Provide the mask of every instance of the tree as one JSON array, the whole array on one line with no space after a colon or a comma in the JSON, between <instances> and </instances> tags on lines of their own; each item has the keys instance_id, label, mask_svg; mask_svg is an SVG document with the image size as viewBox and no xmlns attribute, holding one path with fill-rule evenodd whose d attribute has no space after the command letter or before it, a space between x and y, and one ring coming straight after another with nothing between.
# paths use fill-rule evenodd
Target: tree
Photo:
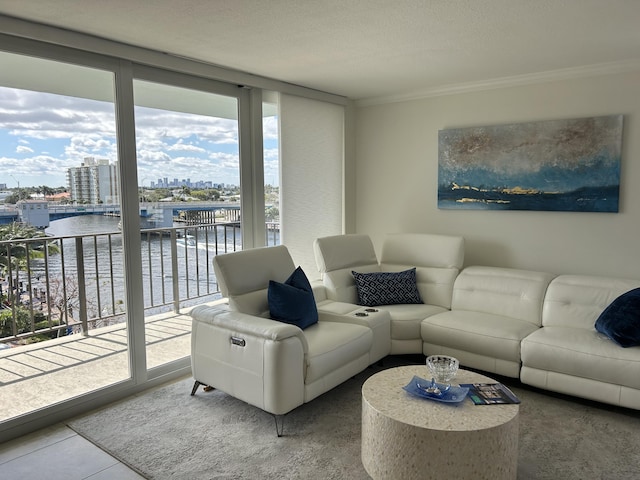
<instances>
[{"instance_id":1,"label":"tree","mask_svg":"<svg viewBox=\"0 0 640 480\"><path fill-rule=\"evenodd\" d=\"M265 220L273 222L274 221L278 221L279 219L279 209L276 207L270 207L265 210Z\"/></svg>"},{"instance_id":2,"label":"tree","mask_svg":"<svg viewBox=\"0 0 640 480\"><path fill-rule=\"evenodd\" d=\"M151 202L156 202L161 201L161 200L172 196L172 194L170 190L165 188L158 188L151 190L148 194L148 201Z\"/></svg>"},{"instance_id":3,"label":"tree","mask_svg":"<svg viewBox=\"0 0 640 480\"><path fill-rule=\"evenodd\" d=\"M80 309L79 301L80 299L78 279L70 276L63 278L51 278L49 281L49 300L51 309L55 311L61 323L67 313L70 317L74 309L78 313ZM94 299L87 296L85 307L87 312L97 310L97 305Z\"/></svg>"},{"instance_id":4,"label":"tree","mask_svg":"<svg viewBox=\"0 0 640 480\"><path fill-rule=\"evenodd\" d=\"M40 187L41 192L45 197L45 198L55 194L55 190L49 186L43 185Z\"/></svg>"},{"instance_id":5,"label":"tree","mask_svg":"<svg viewBox=\"0 0 640 480\"><path fill-rule=\"evenodd\" d=\"M19 242L19 240L47 238L46 234L42 231L32 226L16 222L6 225L0 225L0 242L10 241L10 244L0 243L0 257L10 258L13 257L20 259L25 258L27 249L26 242ZM43 257L45 253L57 253L59 250L55 243L42 240L44 241L30 242L30 253L33 258L39 258Z\"/></svg>"},{"instance_id":6,"label":"tree","mask_svg":"<svg viewBox=\"0 0 640 480\"><path fill-rule=\"evenodd\" d=\"M14 291L20 283L20 271L29 268L27 264L27 258L33 259L42 258L46 255L59 252L58 246L52 242L46 241L21 242L20 240L39 238L46 238L46 234L32 226L14 222L14 223L0 226L0 272L4 275L10 272L16 276L9 279L9 296L16 295ZM13 304L15 299L10 299Z\"/></svg>"},{"instance_id":7,"label":"tree","mask_svg":"<svg viewBox=\"0 0 640 480\"><path fill-rule=\"evenodd\" d=\"M209 198L208 191L202 190L194 190L191 192L191 196L199 200L204 201L209 200Z\"/></svg>"},{"instance_id":8,"label":"tree","mask_svg":"<svg viewBox=\"0 0 640 480\"><path fill-rule=\"evenodd\" d=\"M5 203L8 204L15 204L19 202L17 201L29 199L29 197L25 190L21 189L17 190L16 190L10 195L5 198Z\"/></svg>"},{"instance_id":9,"label":"tree","mask_svg":"<svg viewBox=\"0 0 640 480\"><path fill-rule=\"evenodd\" d=\"M15 306L16 334L19 334L31 332L31 318L29 309L22 306ZM0 337L8 337L14 335L13 326L13 309L4 309L0 311ZM45 315L40 312L34 312L34 330L39 330L47 328L49 324ZM29 338L31 342L46 340L57 336L57 332L49 332ZM57 325L60 323L54 320L53 325Z\"/></svg>"}]
</instances>

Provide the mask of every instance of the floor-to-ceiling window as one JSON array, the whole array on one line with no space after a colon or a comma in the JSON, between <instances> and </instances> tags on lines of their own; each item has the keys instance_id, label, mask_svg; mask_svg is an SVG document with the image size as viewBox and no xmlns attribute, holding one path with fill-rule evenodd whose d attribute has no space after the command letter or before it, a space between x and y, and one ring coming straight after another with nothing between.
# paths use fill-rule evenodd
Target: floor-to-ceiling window
<instances>
[{"instance_id":1,"label":"floor-to-ceiling window","mask_svg":"<svg viewBox=\"0 0 640 480\"><path fill-rule=\"evenodd\" d=\"M190 325L189 306L220 297L212 267L212 256L257 245L253 236L245 243L242 224L255 214L251 207L242 209L243 185L253 181L250 174L241 179L241 163L253 160L246 147L243 161L240 144L250 145L250 128L241 133L241 107L249 97L248 91L232 85L53 47L44 49L52 58L0 52L0 90L1 186L0 229L7 239L0 247L1 293L0 386L3 402L0 423L8 425L35 412L54 411L68 402L89 401L116 384L119 390L188 367ZM253 197L264 192L261 186L248 189ZM264 223L264 211L257 214Z\"/></svg>"},{"instance_id":2,"label":"floor-to-ceiling window","mask_svg":"<svg viewBox=\"0 0 640 480\"><path fill-rule=\"evenodd\" d=\"M264 92L262 108L263 126L263 155L266 234L266 246L278 245L281 243L280 238L280 170L278 112L277 94L273 92Z\"/></svg>"},{"instance_id":3,"label":"floor-to-ceiling window","mask_svg":"<svg viewBox=\"0 0 640 480\"><path fill-rule=\"evenodd\" d=\"M190 306L220 297L212 266L213 255L269 244L264 227L266 215L263 175L254 175L253 163L261 165L264 151L253 146L263 140L262 113L251 108L249 102L261 102L261 93L234 85L57 47L42 48L48 58L21 54L22 41L16 40L18 52L0 52L0 130L3 167L0 179L3 201L0 218L11 227L1 256L3 307L0 318L6 335L0 338L0 392L7 401L0 422L6 426L37 412L56 411L67 403L88 403L114 386L120 391L176 371L185 371L189 365ZM277 171L272 164L269 192L273 244L279 242ZM274 146L278 135L272 130L269 142ZM47 226L35 225L47 216ZM17 224L25 226L16 237ZM37 233L45 238L29 239Z\"/></svg>"},{"instance_id":4,"label":"floor-to-ceiling window","mask_svg":"<svg viewBox=\"0 0 640 480\"><path fill-rule=\"evenodd\" d=\"M283 135L292 139L299 135L281 131L283 117L278 94L269 95L253 82L317 98L325 95L265 79L93 38L84 45L82 35L39 27L33 30L36 40L0 33L0 132L1 137L0 221L22 215L37 224L45 207L52 223L39 231L45 238L12 238L0 260L5 281L0 292L4 299L0 325L7 335L0 338L0 394L3 406L20 404L21 411L5 408L0 423L0 433L24 430L116 398L189 371L189 306L218 296L209 254L281 243L282 183L303 189L320 178L299 169L285 178L282 167ZM69 386L49 375L73 371ZM294 216L290 218L290 241L295 240ZM329 102L343 103L341 98L326 94ZM324 206L321 195L307 200ZM64 348L49 349L49 342L64 344ZM169 341L177 338L182 345L169 347ZM327 142L323 129L314 134ZM16 30L24 33L23 24L17 20ZM289 161L296 163L295 157L287 147ZM336 128L343 128L338 114Z\"/></svg>"},{"instance_id":5,"label":"floor-to-ceiling window","mask_svg":"<svg viewBox=\"0 0 640 480\"><path fill-rule=\"evenodd\" d=\"M0 322L2 329L0 336L0 387L3 400L0 410L0 422L130 379L126 305L124 300L122 235L117 227L121 208L114 95L114 64L108 61L98 68L4 52L0 52L0 189L3 193L0 208Z\"/></svg>"},{"instance_id":6,"label":"floor-to-ceiling window","mask_svg":"<svg viewBox=\"0 0 640 480\"><path fill-rule=\"evenodd\" d=\"M215 298L218 291L212 263L214 255L241 250L243 246L241 223L241 189L238 110L238 88L206 80L137 67L134 87L137 172L140 195L140 227L142 234L143 293L145 306L146 356L147 368L154 368L189 356L190 350L190 320L188 316L175 314L191 305Z\"/></svg>"}]
</instances>

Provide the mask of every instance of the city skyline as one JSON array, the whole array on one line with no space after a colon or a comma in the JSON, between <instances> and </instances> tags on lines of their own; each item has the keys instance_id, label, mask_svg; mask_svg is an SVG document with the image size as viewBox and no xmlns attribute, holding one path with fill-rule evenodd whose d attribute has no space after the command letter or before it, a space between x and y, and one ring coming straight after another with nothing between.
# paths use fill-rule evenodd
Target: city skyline
<instances>
[{"instance_id":1,"label":"city skyline","mask_svg":"<svg viewBox=\"0 0 640 480\"><path fill-rule=\"evenodd\" d=\"M66 175L69 168L80 166L85 158L107 159L112 163L118 162L115 132L115 116L113 103L0 86L0 167L5 173L0 175L0 183L6 184L8 188L48 186L54 188L67 186ZM238 131L235 120L136 106L136 122L138 184L147 186L163 177L184 179L195 178L215 184L239 185ZM265 183L279 185L277 138L277 118L267 116L264 120L264 155Z\"/></svg>"}]
</instances>

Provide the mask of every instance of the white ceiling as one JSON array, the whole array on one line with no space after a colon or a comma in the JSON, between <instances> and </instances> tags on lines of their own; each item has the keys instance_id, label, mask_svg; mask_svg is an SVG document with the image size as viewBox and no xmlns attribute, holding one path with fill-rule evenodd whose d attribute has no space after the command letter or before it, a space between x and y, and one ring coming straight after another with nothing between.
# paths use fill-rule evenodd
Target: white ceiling
<instances>
[{"instance_id":1,"label":"white ceiling","mask_svg":"<svg viewBox=\"0 0 640 480\"><path fill-rule=\"evenodd\" d=\"M133 45L191 58L360 100L413 96L479 84L490 85L527 78L543 79L571 72L584 74L623 70L640 70L640 1L636 0L152 0L0 0L0 14L69 29Z\"/></svg>"}]
</instances>

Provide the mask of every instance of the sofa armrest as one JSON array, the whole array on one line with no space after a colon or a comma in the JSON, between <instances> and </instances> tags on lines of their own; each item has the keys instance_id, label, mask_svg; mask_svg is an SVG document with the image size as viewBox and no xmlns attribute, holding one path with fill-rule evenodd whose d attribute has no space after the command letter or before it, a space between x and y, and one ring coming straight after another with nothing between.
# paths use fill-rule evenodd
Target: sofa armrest
<instances>
[{"instance_id":1,"label":"sofa armrest","mask_svg":"<svg viewBox=\"0 0 640 480\"><path fill-rule=\"evenodd\" d=\"M391 318L388 311L376 309L376 312L365 312L365 308L357 305L351 305L354 310L344 313L340 313L323 311L319 311L319 321L324 322L346 323L355 324L367 327L371 329L373 336L369 363L372 364L387 356L391 350ZM338 304L342 307L348 308L349 304ZM333 302L337 304L340 302Z\"/></svg>"},{"instance_id":2,"label":"sofa armrest","mask_svg":"<svg viewBox=\"0 0 640 480\"><path fill-rule=\"evenodd\" d=\"M211 386L273 414L283 414L304 403L305 357L308 351L308 345L302 330L295 326L265 318L209 306L197 306L192 311L191 357L192 371L195 380Z\"/></svg>"},{"instance_id":3,"label":"sofa armrest","mask_svg":"<svg viewBox=\"0 0 640 480\"><path fill-rule=\"evenodd\" d=\"M191 316L194 321L215 325L241 335L247 335L268 340L277 341L292 337L298 337L303 346L305 354L308 352L308 345L301 329L297 326L262 317L247 314L235 311L231 311L220 307L203 305L192 308Z\"/></svg>"}]
</instances>

